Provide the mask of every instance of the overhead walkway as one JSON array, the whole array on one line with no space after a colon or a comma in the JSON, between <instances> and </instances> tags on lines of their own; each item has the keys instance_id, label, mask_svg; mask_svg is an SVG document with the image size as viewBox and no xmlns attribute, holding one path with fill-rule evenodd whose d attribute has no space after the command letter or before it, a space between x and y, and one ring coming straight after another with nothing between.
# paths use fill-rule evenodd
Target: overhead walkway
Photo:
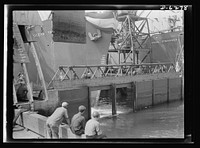
<instances>
[{"instance_id":1,"label":"overhead walkway","mask_svg":"<svg viewBox=\"0 0 200 148\"><path fill-rule=\"evenodd\" d=\"M174 67L172 63L153 63L149 64L141 64L135 65L131 64L111 65L93 65L87 66L87 65L65 66L60 66L59 68L53 77L47 88L48 89L58 89L56 90L63 89L68 90L77 89L81 87L96 87L96 89L109 89L109 87L113 84L115 84L117 88L118 87L127 87L129 86L131 82L140 81L144 81L160 79L167 78L175 78L180 76L180 73L175 71Z\"/></svg>"}]
</instances>

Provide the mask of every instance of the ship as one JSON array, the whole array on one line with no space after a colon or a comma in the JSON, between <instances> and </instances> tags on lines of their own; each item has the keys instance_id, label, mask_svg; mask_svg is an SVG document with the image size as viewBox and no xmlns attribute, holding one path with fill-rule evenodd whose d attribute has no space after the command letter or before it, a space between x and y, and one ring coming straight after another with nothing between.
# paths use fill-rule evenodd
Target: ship
<instances>
[{"instance_id":1,"label":"ship","mask_svg":"<svg viewBox=\"0 0 200 148\"><path fill-rule=\"evenodd\" d=\"M22 54L20 55L18 51L20 43L14 38L13 73L15 83L19 78L19 74L24 73L23 66L19 63L26 63L26 68L33 93L34 103L34 110L48 117L60 103L66 101L70 103L70 108L72 111L70 114L71 117L77 110L78 105L82 103L83 105L88 106L86 100L87 92L85 95L85 89L70 91L64 96L50 96L48 100L44 99L51 93L50 89L45 96L44 88L42 84L46 86L49 84L60 65L82 65L101 64L105 64L105 58L104 58L108 51L108 47L110 43L112 33L116 22L111 11L98 15L98 13L91 12L87 13L84 11L13 11L13 30L17 28L15 26L19 27L17 32L21 34L24 44L24 53L28 60L26 61L22 61ZM42 82L40 74L37 69L39 64L43 78L43 84ZM16 102L21 105L27 106L26 102ZM41 91L43 91L45 97L41 98ZM35 58L36 55L39 62L37 64ZM36 54L30 51L34 48ZM15 86L17 92L18 85L17 82ZM109 24L113 22L113 26Z\"/></svg>"},{"instance_id":2,"label":"ship","mask_svg":"<svg viewBox=\"0 0 200 148\"><path fill-rule=\"evenodd\" d=\"M125 21L117 19L115 11L108 10L103 12L68 11L13 11L13 26L17 25L23 40L25 53L29 59L25 62L29 80L33 91L33 97L34 111L36 111L40 114L46 116L50 116L57 106L60 106L63 101L69 102L69 116L72 117L77 111L78 106L82 104L89 108L92 102L92 106L95 105L95 101L105 92L101 91L93 91L91 95L92 101L88 100L88 91L87 87L78 89L68 90L59 90L59 91L49 88L45 88L49 85L60 65L65 65L69 66L78 65L96 65L117 64L121 64L116 55L116 52L111 52L110 46L113 36L118 26L118 21ZM148 51L142 51L138 53L137 64L146 63L153 63L172 62L175 64L180 61L180 54L183 54L183 31L163 32L161 31L152 35L149 32L149 38L145 39L144 45L144 49L151 47L152 51L151 57L149 56ZM21 60L17 52L14 55L13 72L14 80L18 79L20 73L24 72ZM26 102L18 102L14 100L15 103L20 104L30 109L30 104ZM128 12L121 12L119 16L127 15ZM38 60L37 62L35 56L32 51L34 48ZM136 11L133 11L134 18L139 18L139 16L135 16ZM15 44L14 51L20 48ZM85 117L88 119L90 115L86 113ZM41 70L38 73L38 62ZM17 92L17 85L14 86ZM139 42L143 42L142 37ZM123 89L119 91L123 94ZM126 62L132 62L132 60ZM81 74L83 71L79 71ZM42 73L43 79L41 76Z\"/></svg>"}]
</instances>

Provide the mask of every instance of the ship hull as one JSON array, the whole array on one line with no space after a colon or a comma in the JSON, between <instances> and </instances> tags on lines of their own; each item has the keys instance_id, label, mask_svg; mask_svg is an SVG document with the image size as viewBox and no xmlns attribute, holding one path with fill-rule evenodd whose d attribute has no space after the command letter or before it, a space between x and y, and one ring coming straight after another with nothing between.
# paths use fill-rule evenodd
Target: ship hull
<instances>
[{"instance_id":1,"label":"ship hull","mask_svg":"<svg viewBox=\"0 0 200 148\"><path fill-rule=\"evenodd\" d=\"M46 87L51 80L58 69L60 65L72 66L73 65L96 65L102 64L102 58L107 54L111 38L111 33L101 31L101 38L95 41L90 40L88 33L94 34L97 31L95 26L90 23L86 21L85 28L86 26L86 43L78 43L56 42L53 41L53 24L52 20L43 21L43 27L39 26L34 27L29 29L29 31L25 30L26 37L28 41L33 41L34 46L39 59L40 64L46 85ZM48 90L48 100L34 100L34 110L39 112L41 114L47 116L51 115L57 106L60 106L63 101L67 101L70 105L69 106L69 116L72 117L78 110L78 105L85 105L88 113L89 104L88 93L88 87L74 90ZM25 47L30 61L31 62L26 64L29 78L31 83L32 83L33 91L42 89L34 57L30 51L31 47L29 43L25 43ZM23 70L19 63L14 63L14 77L17 78L18 73ZM96 98L96 95L100 93L96 92L92 93L91 98ZM85 117L88 118L89 114L86 114ZM83 70L78 72L79 73L83 73ZM23 105L27 108L30 106Z\"/></svg>"}]
</instances>

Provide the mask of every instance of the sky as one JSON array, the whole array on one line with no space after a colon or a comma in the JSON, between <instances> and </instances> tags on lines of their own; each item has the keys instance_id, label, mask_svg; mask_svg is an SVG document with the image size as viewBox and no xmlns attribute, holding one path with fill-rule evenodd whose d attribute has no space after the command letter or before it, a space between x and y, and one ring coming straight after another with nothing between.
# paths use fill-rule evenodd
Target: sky
<instances>
[{"instance_id":1,"label":"sky","mask_svg":"<svg viewBox=\"0 0 200 148\"><path fill-rule=\"evenodd\" d=\"M178 27L179 26L183 27L183 10L137 10L137 15L143 17L147 17L148 19L149 26L150 30L150 32L156 32L164 30L168 30L172 24L172 21L170 24L169 19L169 18L176 19L176 23L175 23L174 27ZM51 12L52 11L38 11L40 16L42 20L44 20L48 18ZM85 12L97 12L102 13L105 11L109 11L107 10L85 10ZM145 26L143 30L145 32L147 32L147 27ZM140 24L141 22L142 21L137 21L136 24Z\"/></svg>"}]
</instances>

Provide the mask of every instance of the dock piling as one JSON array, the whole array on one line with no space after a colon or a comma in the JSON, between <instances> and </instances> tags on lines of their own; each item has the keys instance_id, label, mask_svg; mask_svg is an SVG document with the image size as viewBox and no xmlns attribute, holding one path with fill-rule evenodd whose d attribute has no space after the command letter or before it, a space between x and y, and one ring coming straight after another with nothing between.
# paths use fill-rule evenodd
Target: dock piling
<instances>
[{"instance_id":1,"label":"dock piling","mask_svg":"<svg viewBox=\"0 0 200 148\"><path fill-rule=\"evenodd\" d=\"M112 114L113 116L117 114L116 107L116 95L117 97L116 92L116 86L117 85L113 84L111 86L111 92L112 106Z\"/></svg>"}]
</instances>

